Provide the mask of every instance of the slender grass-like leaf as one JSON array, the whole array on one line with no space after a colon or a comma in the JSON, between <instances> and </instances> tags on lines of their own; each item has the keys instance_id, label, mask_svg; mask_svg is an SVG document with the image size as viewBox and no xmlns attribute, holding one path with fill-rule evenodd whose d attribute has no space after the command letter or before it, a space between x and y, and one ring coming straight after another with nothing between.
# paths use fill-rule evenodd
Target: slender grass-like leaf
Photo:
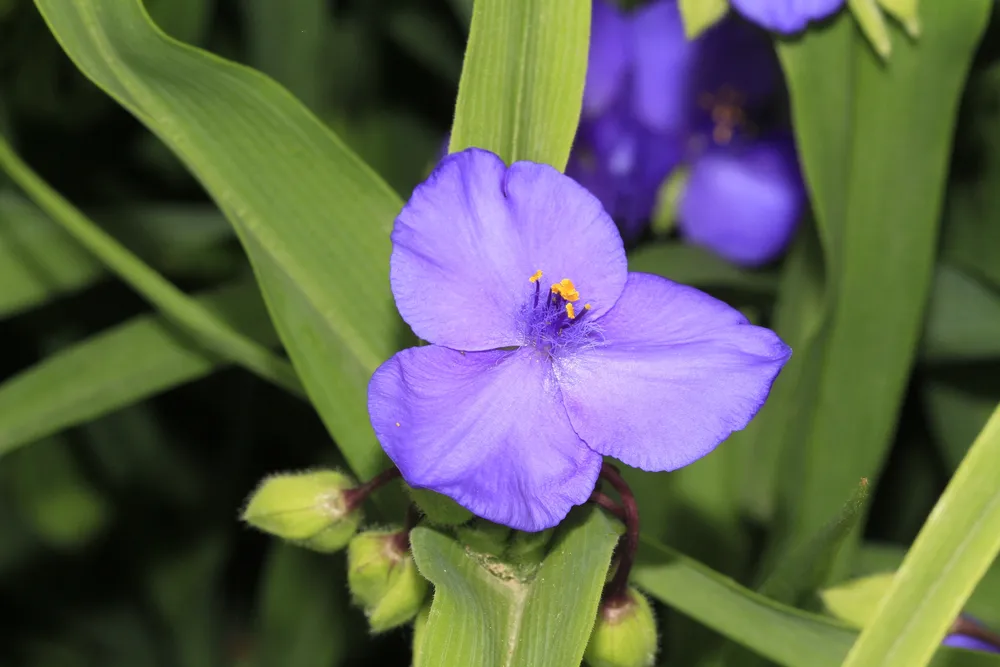
<instances>
[{"instance_id":1,"label":"slender grass-like leaf","mask_svg":"<svg viewBox=\"0 0 1000 667\"><path fill-rule=\"evenodd\" d=\"M262 72L274 78L311 109L319 110L324 75L322 58L324 41L329 35L329 3L324 0L296 0L292 2L275 2L271 0L244 0L241 4L246 22L249 63Z\"/></svg>"},{"instance_id":2,"label":"slender grass-like leaf","mask_svg":"<svg viewBox=\"0 0 1000 667\"><path fill-rule=\"evenodd\" d=\"M43 304L59 296L82 289L94 283L106 274L103 264L33 205L14 192L0 192L0 287L0 319Z\"/></svg>"},{"instance_id":3,"label":"slender grass-like leaf","mask_svg":"<svg viewBox=\"0 0 1000 667\"><path fill-rule=\"evenodd\" d=\"M779 535L779 550L806 539L837 512L850 485L860 477L876 479L891 443L916 352L933 272L940 214L954 126L962 85L989 14L989 0L924 0L921 9L926 30L916 42L896 32L892 57L884 62L870 49L847 12L796 39L780 42L778 50L790 89L794 124L823 247L825 275L821 331L813 346L797 349L786 371L795 384L788 393L798 395L798 401L779 404L784 413L773 417L774 433L757 432L758 441L780 437L788 455L779 486L781 517L786 517ZM838 570L851 558L848 548Z\"/></svg>"},{"instance_id":4,"label":"slender grass-like leaf","mask_svg":"<svg viewBox=\"0 0 1000 667\"><path fill-rule=\"evenodd\" d=\"M591 0L476 0L462 72L449 150L454 152L473 146L491 150L509 163L525 160L550 164L560 170L565 168L580 115L588 52Z\"/></svg>"},{"instance_id":5,"label":"slender grass-like leaf","mask_svg":"<svg viewBox=\"0 0 1000 667\"><path fill-rule=\"evenodd\" d=\"M942 495L896 574L892 585L870 624L863 631L844 663L844 667L921 667L927 664L977 584L1000 551L1000 488L996 482L1000 477L1000 407L994 412Z\"/></svg>"},{"instance_id":6,"label":"slender grass-like leaf","mask_svg":"<svg viewBox=\"0 0 1000 667\"><path fill-rule=\"evenodd\" d=\"M65 348L0 384L0 455L19 446L108 413L183 383L206 376L227 360L209 352L196 341L162 316L142 315ZM267 317L258 289L252 284L237 284L225 287L197 298L198 305L214 317L252 335L261 345L273 345L278 339Z\"/></svg>"},{"instance_id":7,"label":"slender grass-like leaf","mask_svg":"<svg viewBox=\"0 0 1000 667\"><path fill-rule=\"evenodd\" d=\"M367 382L376 367L410 339L394 308L388 281L389 229L402 201L299 102L266 76L175 41L154 28L139 0L37 0L36 4L57 39L83 73L143 122L181 158L233 224L253 266L273 321L313 403L357 476L368 479L385 467L386 458L377 443L367 417Z\"/></svg>"},{"instance_id":8,"label":"slender grass-like leaf","mask_svg":"<svg viewBox=\"0 0 1000 667\"><path fill-rule=\"evenodd\" d=\"M857 635L850 627L831 618L809 613L781 604L743 587L730 578L721 575L700 563L664 546L644 539L639 552L639 557L632 579L633 583L655 598L783 667L839 667ZM954 649L942 648L933 662L934 667L1000 667L1000 656Z\"/></svg>"},{"instance_id":9,"label":"slender grass-like leaf","mask_svg":"<svg viewBox=\"0 0 1000 667\"><path fill-rule=\"evenodd\" d=\"M190 298L87 218L37 176L11 149L8 143L0 137L0 165L11 177L35 202L44 211L67 231L82 245L174 322L196 337L199 342L223 357L231 359L264 378L293 393L301 393L301 388L294 370L288 363L264 347L248 338Z\"/></svg>"}]
</instances>

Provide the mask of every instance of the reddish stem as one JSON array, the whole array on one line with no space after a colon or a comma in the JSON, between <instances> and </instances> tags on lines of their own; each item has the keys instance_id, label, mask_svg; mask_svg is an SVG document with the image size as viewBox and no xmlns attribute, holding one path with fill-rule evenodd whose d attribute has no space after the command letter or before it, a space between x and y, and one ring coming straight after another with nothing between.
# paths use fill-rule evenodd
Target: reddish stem
<instances>
[{"instance_id":1,"label":"reddish stem","mask_svg":"<svg viewBox=\"0 0 1000 667\"><path fill-rule=\"evenodd\" d=\"M611 513L625 524L626 518L624 509L620 506L611 498L598 490L595 490L589 499L589 501L594 503Z\"/></svg>"},{"instance_id":2,"label":"reddish stem","mask_svg":"<svg viewBox=\"0 0 1000 667\"><path fill-rule=\"evenodd\" d=\"M367 482L344 492L344 500L347 511L349 512L354 510L361 506L368 498L373 493L386 484L401 476L399 469L394 466L385 470Z\"/></svg>"},{"instance_id":3,"label":"reddish stem","mask_svg":"<svg viewBox=\"0 0 1000 667\"><path fill-rule=\"evenodd\" d=\"M604 462L599 477L605 480L617 491L621 499L626 530L619 543L619 555L617 569L612 579L604 589L603 600L605 608L618 607L629 603L628 588L628 581L638 548L640 524L637 504L630 488L615 466Z\"/></svg>"},{"instance_id":4,"label":"reddish stem","mask_svg":"<svg viewBox=\"0 0 1000 667\"><path fill-rule=\"evenodd\" d=\"M393 536L393 544L400 554L404 554L410 549L410 531L419 523L420 517L420 513L416 504L412 503L408 506L403 528Z\"/></svg>"},{"instance_id":5,"label":"reddish stem","mask_svg":"<svg viewBox=\"0 0 1000 667\"><path fill-rule=\"evenodd\" d=\"M981 640L990 644L1000 650L1000 635L997 634L979 624L964 617L960 617L955 620L950 629L949 634L959 634Z\"/></svg>"}]
</instances>

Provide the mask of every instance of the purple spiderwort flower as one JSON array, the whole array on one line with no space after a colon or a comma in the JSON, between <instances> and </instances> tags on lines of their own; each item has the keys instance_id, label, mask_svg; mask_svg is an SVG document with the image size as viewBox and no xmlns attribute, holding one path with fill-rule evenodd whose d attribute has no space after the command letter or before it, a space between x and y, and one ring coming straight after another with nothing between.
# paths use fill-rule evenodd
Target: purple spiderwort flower
<instances>
[{"instance_id":1,"label":"purple spiderwort flower","mask_svg":"<svg viewBox=\"0 0 1000 667\"><path fill-rule=\"evenodd\" d=\"M672 170L684 161L690 167L690 178L679 206L679 230L690 241L708 248L735 263L754 267L777 258L789 244L807 200L791 136L785 132L759 132L753 121L781 91L780 71L771 46L763 33L738 18L728 18L694 41L687 40L676 0L658 0L627 16L602 0L594 0L591 44L581 123L567 173L595 194L619 223L626 240L639 236L652 212L659 187Z\"/></svg>"},{"instance_id":2,"label":"purple spiderwort flower","mask_svg":"<svg viewBox=\"0 0 1000 667\"><path fill-rule=\"evenodd\" d=\"M826 18L837 12L844 4L844 0L730 0L730 5L748 19L761 26L770 30L786 34L798 32L806 28L809 22Z\"/></svg>"},{"instance_id":3,"label":"purple spiderwort flower","mask_svg":"<svg viewBox=\"0 0 1000 667\"><path fill-rule=\"evenodd\" d=\"M378 368L369 385L369 413L378 440L410 485L443 493L477 515L517 529L538 531L558 524L572 506L585 502L593 491L604 454L648 471L676 470L706 455L734 431L743 428L760 408L791 350L770 330L751 325L737 310L697 290L653 275L628 272L622 239L598 200L583 187L550 166L520 161L508 167L489 151L470 149L447 156L414 192L394 223L390 281L399 312L417 335L432 344L401 351Z\"/></svg>"}]
</instances>

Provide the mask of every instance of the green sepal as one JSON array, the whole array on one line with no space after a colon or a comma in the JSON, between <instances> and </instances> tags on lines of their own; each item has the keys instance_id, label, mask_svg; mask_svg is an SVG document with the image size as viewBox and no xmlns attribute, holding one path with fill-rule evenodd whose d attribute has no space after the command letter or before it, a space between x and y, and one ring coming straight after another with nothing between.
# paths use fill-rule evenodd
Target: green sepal
<instances>
[{"instance_id":1,"label":"green sepal","mask_svg":"<svg viewBox=\"0 0 1000 667\"><path fill-rule=\"evenodd\" d=\"M424 514L429 522L437 525L452 526L463 524L475 517L470 511L460 506L451 498L427 489L413 488L406 484L406 489L412 499Z\"/></svg>"}]
</instances>

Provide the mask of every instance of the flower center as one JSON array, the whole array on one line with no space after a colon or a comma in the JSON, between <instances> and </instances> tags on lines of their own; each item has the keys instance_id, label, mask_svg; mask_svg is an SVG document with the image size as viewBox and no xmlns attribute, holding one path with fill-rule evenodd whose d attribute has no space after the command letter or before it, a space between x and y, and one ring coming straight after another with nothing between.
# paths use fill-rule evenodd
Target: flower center
<instances>
[{"instance_id":1,"label":"flower center","mask_svg":"<svg viewBox=\"0 0 1000 667\"><path fill-rule=\"evenodd\" d=\"M552 353L558 348L573 347L583 344L593 335L595 329L587 317L592 307L589 303L580 304L580 294L571 279L565 278L551 285L547 291L542 291L542 271L538 270L528 278L534 287L533 293L525 305L523 315L526 341L545 352Z\"/></svg>"},{"instance_id":2,"label":"flower center","mask_svg":"<svg viewBox=\"0 0 1000 667\"><path fill-rule=\"evenodd\" d=\"M745 102L744 96L740 92L729 86L722 86L718 93L705 92L700 95L698 99L699 106L710 114L712 125L711 137L714 143L723 146L731 142L738 131L747 129L748 122L744 108Z\"/></svg>"}]
</instances>

